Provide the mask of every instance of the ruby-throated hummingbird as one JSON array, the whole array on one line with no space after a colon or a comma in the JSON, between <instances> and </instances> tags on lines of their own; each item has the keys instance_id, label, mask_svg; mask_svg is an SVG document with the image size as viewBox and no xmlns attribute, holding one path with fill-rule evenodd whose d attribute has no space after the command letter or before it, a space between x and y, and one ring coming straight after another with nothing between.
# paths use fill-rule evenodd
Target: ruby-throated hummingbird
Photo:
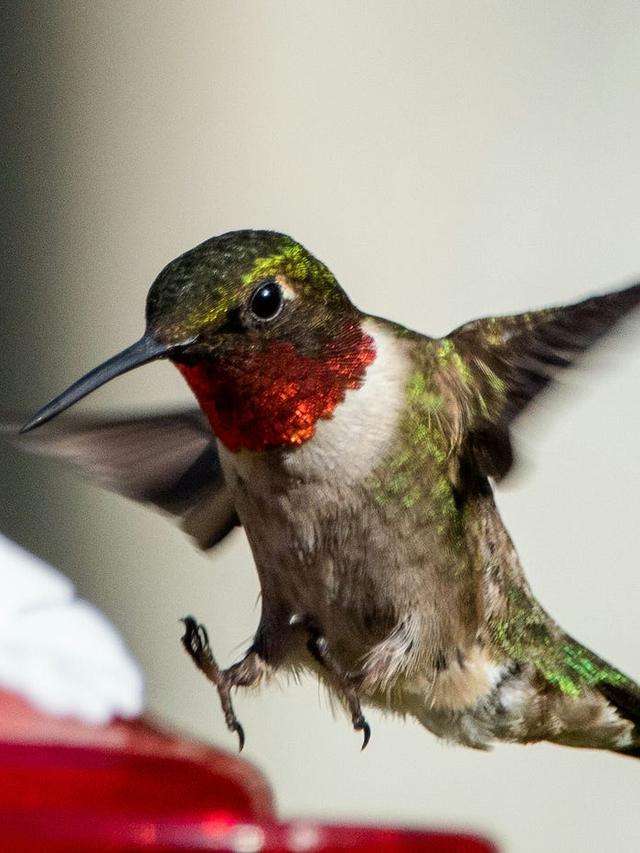
<instances>
[{"instance_id":1,"label":"ruby-throated hummingbird","mask_svg":"<svg viewBox=\"0 0 640 853\"><path fill-rule=\"evenodd\" d=\"M493 499L492 484L512 467L511 424L553 377L640 303L640 284L565 307L473 321L436 340L362 312L354 306L327 267L291 238L274 232L246 230L211 238L168 264L153 283L147 299L146 331L142 339L82 378L36 414L22 429L26 432L52 418L110 379L151 360L168 357L185 377L202 411L63 425L36 446L71 460L105 485L173 513L204 548L212 546L238 524L244 525L255 559L262 593L262 614L255 637L243 660L226 670L218 669L203 628L188 616L183 642L197 664L217 686L229 727L244 738L229 697L232 687L253 685L279 670L313 669L346 706L367 743L369 731L360 702L413 716L438 736L480 749L495 741L528 742L543 740L640 756L640 686L563 632L533 596Z\"/></svg>"}]
</instances>

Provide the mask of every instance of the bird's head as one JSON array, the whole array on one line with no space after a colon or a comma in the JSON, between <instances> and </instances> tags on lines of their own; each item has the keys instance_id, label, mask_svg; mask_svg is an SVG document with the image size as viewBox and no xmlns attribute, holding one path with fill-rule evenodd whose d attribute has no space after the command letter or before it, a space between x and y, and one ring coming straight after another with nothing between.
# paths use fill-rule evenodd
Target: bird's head
<instances>
[{"instance_id":1,"label":"bird's head","mask_svg":"<svg viewBox=\"0 0 640 853\"><path fill-rule=\"evenodd\" d=\"M211 238L166 265L153 284L147 298L145 334L137 343L100 365L39 411L24 427L25 431L49 420L110 379L151 360L167 358L174 362L189 384L219 439L231 450L261 450L299 445L313 436L318 419L330 417L349 389L358 388L375 356L374 343L362 328L363 315L354 307L327 267L291 238L275 232L245 230Z\"/></svg>"}]
</instances>

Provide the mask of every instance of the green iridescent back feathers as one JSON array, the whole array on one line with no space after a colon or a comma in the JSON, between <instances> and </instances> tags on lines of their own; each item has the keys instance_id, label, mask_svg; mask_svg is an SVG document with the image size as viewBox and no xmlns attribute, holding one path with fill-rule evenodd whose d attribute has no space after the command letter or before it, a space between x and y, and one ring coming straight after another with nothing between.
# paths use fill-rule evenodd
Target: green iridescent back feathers
<instances>
[{"instance_id":1,"label":"green iridescent back feathers","mask_svg":"<svg viewBox=\"0 0 640 853\"><path fill-rule=\"evenodd\" d=\"M466 493L482 487L484 478L505 476L513 462L510 431L512 422L550 381L640 302L640 286L588 299L576 305L470 322L421 350L422 365L412 374L408 389L408 406L403 425L411 453L395 458L381 479L410 506L419 486L406 465L416 458L440 468L433 487L432 507L454 534L452 544L473 521L463 516L468 512ZM598 687L614 705L619 705L640 724L640 691L635 683L564 633L535 600L522 574L500 577L503 594L499 611L493 614L488 626L495 644L515 661L531 661L546 681L568 695L577 695L586 688Z\"/></svg>"}]
</instances>

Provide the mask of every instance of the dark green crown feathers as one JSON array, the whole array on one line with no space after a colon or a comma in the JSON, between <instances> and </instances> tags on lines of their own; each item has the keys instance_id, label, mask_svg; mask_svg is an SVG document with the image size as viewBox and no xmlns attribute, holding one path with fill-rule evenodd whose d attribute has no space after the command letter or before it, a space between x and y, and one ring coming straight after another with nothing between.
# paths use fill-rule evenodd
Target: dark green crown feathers
<instances>
[{"instance_id":1,"label":"dark green crown feathers","mask_svg":"<svg viewBox=\"0 0 640 853\"><path fill-rule=\"evenodd\" d=\"M148 328L160 332L165 340L179 339L209 323L214 323L244 301L248 293L260 282L278 275L282 275L295 282L309 298L327 304L350 306L349 300L328 268L289 236L277 232L253 230L241 230L210 238L169 263L156 278L148 294L146 311Z\"/></svg>"}]
</instances>

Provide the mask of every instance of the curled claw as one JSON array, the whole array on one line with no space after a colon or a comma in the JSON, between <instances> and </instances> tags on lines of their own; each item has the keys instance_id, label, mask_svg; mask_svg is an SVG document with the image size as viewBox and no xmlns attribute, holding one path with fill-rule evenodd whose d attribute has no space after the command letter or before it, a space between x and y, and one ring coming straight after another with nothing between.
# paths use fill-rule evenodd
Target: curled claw
<instances>
[{"instance_id":1,"label":"curled claw","mask_svg":"<svg viewBox=\"0 0 640 853\"><path fill-rule=\"evenodd\" d=\"M366 748L370 740L371 734L371 730L370 726L362 713L360 712L353 715L352 720L354 730L363 732L363 742L361 747L361 751Z\"/></svg>"},{"instance_id":2,"label":"curled claw","mask_svg":"<svg viewBox=\"0 0 640 853\"><path fill-rule=\"evenodd\" d=\"M242 726L239 721L235 720L228 726L230 730L235 732L237 734L239 743L238 750L239 754L243 750L245 743L245 735L244 730Z\"/></svg>"},{"instance_id":3,"label":"curled claw","mask_svg":"<svg viewBox=\"0 0 640 853\"><path fill-rule=\"evenodd\" d=\"M289 624L293 626L302 626L308 632L307 648L312 657L333 675L337 682L336 687L341 692L345 703L351 712L352 725L355 730L363 732L363 743L361 749L364 750L370 741L371 729L362 712L356 685L363 675L359 673L345 672L338 661L333 655L327 638L320 627L312 617L295 614L290 617Z\"/></svg>"},{"instance_id":4,"label":"curled claw","mask_svg":"<svg viewBox=\"0 0 640 853\"><path fill-rule=\"evenodd\" d=\"M198 623L192 616L186 616L180 620L185 625L185 632L181 639L183 646L198 668L216 687L228 729L237 734L239 742L239 752L243 749L245 742L245 736L243 728L236 718L230 694L231 688L243 682L236 680L240 669L237 665L227 670L220 669L212 653L209 643L208 633L203 625ZM252 683L250 679L247 683Z\"/></svg>"}]
</instances>

